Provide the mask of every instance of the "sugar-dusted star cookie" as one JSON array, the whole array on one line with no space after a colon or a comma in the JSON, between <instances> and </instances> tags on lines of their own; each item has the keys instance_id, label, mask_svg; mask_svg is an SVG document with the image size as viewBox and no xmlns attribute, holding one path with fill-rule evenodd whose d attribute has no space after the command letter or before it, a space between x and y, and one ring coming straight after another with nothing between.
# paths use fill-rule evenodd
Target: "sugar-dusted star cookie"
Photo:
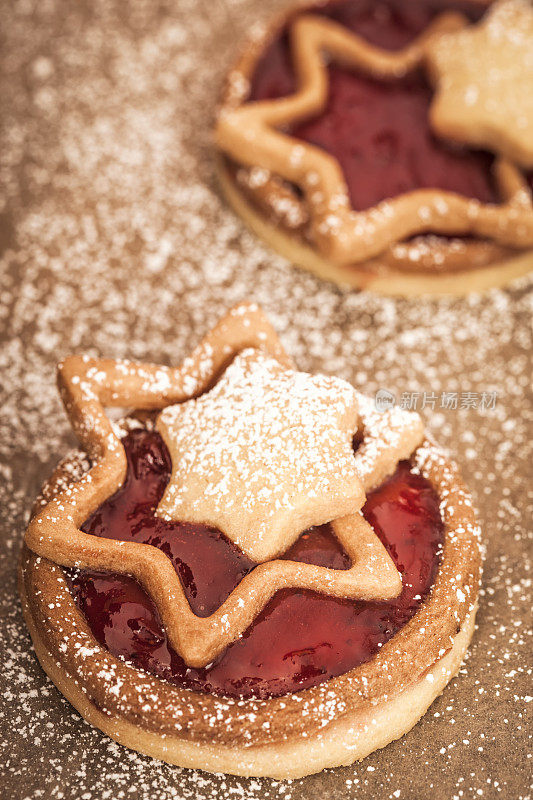
<instances>
[{"instance_id":1,"label":"sugar-dusted star cookie","mask_svg":"<svg viewBox=\"0 0 533 800\"><path fill-rule=\"evenodd\" d=\"M172 477L158 508L158 514L164 518L206 523L220 528L232 541L257 562L265 561L286 550L304 529L360 510L364 500L364 489L356 470L352 443L358 420L356 391L348 384L337 378L320 375L315 376L282 367L278 361L258 350L246 349L236 358L213 389L199 398L166 408L159 417L158 428L171 454L173 466Z\"/></svg>"}]
</instances>

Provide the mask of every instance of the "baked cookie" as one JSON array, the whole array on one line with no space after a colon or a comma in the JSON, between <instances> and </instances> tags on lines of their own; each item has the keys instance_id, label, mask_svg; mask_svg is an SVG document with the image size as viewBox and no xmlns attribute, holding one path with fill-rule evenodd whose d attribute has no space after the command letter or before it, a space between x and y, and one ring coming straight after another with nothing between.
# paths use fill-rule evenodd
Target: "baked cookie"
<instances>
[{"instance_id":1,"label":"baked cookie","mask_svg":"<svg viewBox=\"0 0 533 800\"><path fill-rule=\"evenodd\" d=\"M62 693L89 722L128 747L181 766L253 776L296 777L357 760L410 730L457 671L473 633L480 569L479 535L470 498L449 458L426 437L420 416L396 407L380 414L372 401L338 378L297 372L259 308L252 304L235 307L178 368L72 356L59 365L59 388L70 420L84 450L66 456L44 488L27 529L21 560L20 587L24 613L40 663ZM110 422L105 407L137 408L119 424Z\"/></svg>"},{"instance_id":2,"label":"baked cookie","mask_svg":"<svg viewBox=\"0 0 533 800\"><path fill-rule=\"evenodd\" d=\"M400 295L457 294L502 285L533 268L533 8L528 0L344 0L299 4L252 38L227 78L216 129L220 182L231 205L261 237L293 262L337 283Z\"/></svg>"}]
</instances>

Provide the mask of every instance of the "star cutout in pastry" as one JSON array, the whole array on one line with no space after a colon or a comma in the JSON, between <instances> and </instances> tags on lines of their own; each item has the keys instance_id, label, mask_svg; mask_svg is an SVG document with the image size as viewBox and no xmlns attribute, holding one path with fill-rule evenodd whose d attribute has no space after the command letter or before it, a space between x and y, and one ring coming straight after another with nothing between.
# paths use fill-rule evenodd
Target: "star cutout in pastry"
<instances>
[{"instance_id":1,"label":"star cutout in pastry","mask_svg":"<svg viewBox=\"0 0 533 800\"><path fill-rule=\"evenodd\" d=\"M80 481L73 480L33 515L24 542L35 554L63 566L133 575L153 600L172 646L189 666L204 667L243 634L277 591L288 589L310 590L334 597L364 601L391 599L401 592L401 577L384 546L361 512L366 490L395 470L398 461L409 458L424 436L419 416L403 410L374 419L357 392L343 381L323 376L315 377L292 371L288 357L261 310L253 304L242 304L230 311L178 368L73 355L59 366L58 380L64 404L74 429L92 463ZM352 566L339 570L287 559L264 560L249 572L214 613L204 618L193 614L174 566L162 550L147 544L107 539L83 532L82 525L92 512L121 487L126 475L126 455L118 433L104 410L113 406L160 412L160 428L170 447L173 465L172 486L178 476L188 488L184 494L169 492L167 499L178 504L185 501L203 519L202 504L220 514L224 503L234 522L220 522L242 545L262 559L287 547L307 526L328 520ZM187 458L187 447L196 445L198 460ZM361 440L355 455L351 448L354 431ZM262 534L256 546L251 539L258 531ZM242 428L243 442L234 438ZM252 520L252 528L245 530L245 522ZM217 421L222 432L215 436Z\"/></svg>"},{"instance_id":2,"label":"star cutout in pastry","mask_svg":"<svg viewBox=\"0 0 533 800\"><path fill-rule=\"evenodd\" d=\"M157 426L170 452L173 467L172 476L157 510L158 515L168 519L203 523L217 527L256 562L263 562L286 551L306 528L359 511L364 502L364 490L356 469L352 443L358 421L356 391L347 383L337 378L303 373L284 368L278 361L255 349L247 349L237 356L213 389L196 399L166 408L159 417Z\"/></svg>"},{"instance_id":3,"label":"star cutout in pastry","mask_svg":"<svg viewBox=\"0 0 533 800\"><path fill-rule=\"evenodd\" d=\"M248 102L245 94L249 76L243 72L234 74L217 122L216 139L219 148L236 163L251 168L261 168L267 174L299 187L309 213L309 230L314 245L329 259L340 264L351 264L378 256L393 244L423 233L475 235L510 247L530 247L533 242L531 195L526 189L521 172L512 161L502 158L495 163L495 179L503 202L484 204L454 192L432 189L417 189L386 200L369 209L356 212L352 207L340 163L329 153L290 134L291 125L310 118L326 109L329 88L328 65L332 60L372 77L387 81L399 79L418 69L429 66L428 58L436 42L465 28L467 21L462 14L447 12L435 18L424 32L403 49L392 51L375 47L340 24L319 15L308 14L296 15L290 24L289 35L297 86L293 94L274 99ZM532 98L529 84L523 102L529 107ZM514 119L507 118L506 125L514 127ZM521 41L523 35L518 31L514 36ZM466 53L460 52L456 59L463 59Z\"/></svg>"},{"instance_id":4,"label":"star cutout in pastry","mask_svg":"<svg viewBox=\"0 0 533 800\"><path fill-rule=\"evenodd\" d=\"M464 144L491 149L527 169L533 167L533 7L529 0L504 0L494 4L480 23L455 32L435 37L428 46L427 63L436 85L437 91L430 112L431 124L438 135Z\"/></svg>"}]
</instances>

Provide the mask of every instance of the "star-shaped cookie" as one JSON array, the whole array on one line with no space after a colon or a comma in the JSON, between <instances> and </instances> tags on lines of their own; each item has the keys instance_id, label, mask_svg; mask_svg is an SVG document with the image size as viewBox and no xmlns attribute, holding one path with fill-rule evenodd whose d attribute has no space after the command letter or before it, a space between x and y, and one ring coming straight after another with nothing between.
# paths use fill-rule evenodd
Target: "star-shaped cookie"
<instances>
[{"instance_id":1,"label":"star-shaped cookie","mask_svg":"<svg viewBox=\"0 0 533 800\"><path fill-rule=\"evenodd\" d=\"M358 511L364 502L364 490L356 470L352 443L358 421L356 391L347 383L337 378L303 373L284 368L278 361L256 349L247 349L238 355L212 390L198 398L166 408L159 417L158 428L171 454L173 473L156 513L168 519L205 523L219 528L256 562L263 562L287 550L303 530Z\"/></svg>"},{"instance_id":2,"label":"star-shaped cookie","mask_svg":"<svg viewBox=\"0 0 533 800\"><path fill-rule=\"evenodd\" d=\"M430 121L437 135L465 144L489 149L528 169L533 167L533 7L529 0L503 0L494 5L479 24L433 38L427 46L427 64L436 86L436 93L430 112Z\"/></svg>"}]
</instances>

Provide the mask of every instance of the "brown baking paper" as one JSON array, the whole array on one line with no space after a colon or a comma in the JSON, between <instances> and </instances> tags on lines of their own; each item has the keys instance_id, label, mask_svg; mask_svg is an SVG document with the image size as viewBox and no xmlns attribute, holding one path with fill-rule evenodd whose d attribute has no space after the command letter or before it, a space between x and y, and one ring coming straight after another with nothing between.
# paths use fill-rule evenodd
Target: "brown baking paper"
<instances>
[{"instance_id":1,"label":"brown baking paper","mask_svg":"<svg viewBox=\"0 0 533 800\"><path fill-rule=\"evenodd\" d=\"M193 0L69 3L64 0L19 0L2 9L0 182L1 455L0 796L11 799L38 798L158 800L222 798L301 800L332 798L431 800L528 797L527 741L531 616L528 570L531 552L526 491L531 478L530 423L531 290L526 280L510 289L459 300L396 300L343 291L296 270L260 244L222 203L216 186L210 136L218 92L240 36L283 4L279 2ZM412 732L359 764L288 783L216 776L174 768L129 751L89 727L48 681L35 659L16 593L16 561L29 510L42 481L73 442L54 384L55 362L72 351L177 364L226 309L245 297L261 303L300 369L335 373L369 394L392 392L398 403L417 405L432 432L460 463L478 508L487 549L478 627L465 666Z\"/></svg>"}]
</instances>

